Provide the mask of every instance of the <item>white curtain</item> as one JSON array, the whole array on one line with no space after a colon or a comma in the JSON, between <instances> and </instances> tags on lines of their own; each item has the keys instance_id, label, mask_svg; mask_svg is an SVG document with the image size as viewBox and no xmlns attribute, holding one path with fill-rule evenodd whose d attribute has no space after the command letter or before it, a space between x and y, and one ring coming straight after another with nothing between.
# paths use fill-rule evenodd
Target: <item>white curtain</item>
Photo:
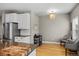
<instances>
[{"instance_id":1,"label":"white curtain","mask_svg":"<svg viewBox=\"0 0 79 59\"><path fill-rule=\"evenodd\" d=\"M72 20L72 37L73 41L76 40L78 35L77 36L78 27L77 29L78 23L78 16L76 17Z\"/></svg>"}]
</instances>

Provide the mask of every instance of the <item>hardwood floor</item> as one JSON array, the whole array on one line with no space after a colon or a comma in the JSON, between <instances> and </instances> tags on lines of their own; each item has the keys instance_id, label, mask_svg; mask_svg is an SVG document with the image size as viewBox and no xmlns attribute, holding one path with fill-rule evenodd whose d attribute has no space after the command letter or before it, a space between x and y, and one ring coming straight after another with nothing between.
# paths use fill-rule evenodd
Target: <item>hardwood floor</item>
<instances>
[{"instance_id":1,"label":"hardwood floor","mask_svg":"<svg viewBox=\"0 0 79 59\"><path fill-rule=\"evenodd\" d=\"M60 44L42 44L41 46L36 49L36 55L39 56L65 56L65 48L64 47L59 45Z\"/></svg>"}]
</instances>

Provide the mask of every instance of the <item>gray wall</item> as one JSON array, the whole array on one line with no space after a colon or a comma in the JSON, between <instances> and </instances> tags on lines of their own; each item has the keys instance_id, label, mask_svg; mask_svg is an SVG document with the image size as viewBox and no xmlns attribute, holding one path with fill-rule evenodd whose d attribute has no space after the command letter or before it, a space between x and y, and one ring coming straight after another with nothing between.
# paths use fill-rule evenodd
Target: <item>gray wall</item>
<instances>
[{"instance_id":1,"label":"gray wall","mask_svg":"<svg viewBox=\"0 0 79 59\"><path fill-rule=\"evenodd\" d=\"M39 33L39 19L37 15L33 12L31 10L31 34L33 35L37 33ZM36 29L36 27L37 27L37 28Z\"/></svg>"},{"instance_id":2,"label":"gray wall","mask_svg":"<svg viewBox=\"0 0 79 59\"><path fill-rule=\"evenodd\" d=\"M49 16L43 16L39 17L39 30L40 28L39 32L43 35L43 41L54 42L59 42L61 38L62 40L63 36L67 34L70 28L68 27L70 26L69 19L69 15L65 15L63 14L61 15L56 15L56 19L55 20L51 20L47 17Z\"/></svg>"},{"instance_id":3,"label":"gray wall","mask_svg":"<svg viewBox=\"0 0 79 59\"><path fill-rule=\"evenodd\" d=\"M35 34L39 33L39 19L37 15L32 11L31 12L31 43L35 42L34 41L33 37L34 35ZM37 30L36 28L37 26Z\"/></svg>"}]
</instances>

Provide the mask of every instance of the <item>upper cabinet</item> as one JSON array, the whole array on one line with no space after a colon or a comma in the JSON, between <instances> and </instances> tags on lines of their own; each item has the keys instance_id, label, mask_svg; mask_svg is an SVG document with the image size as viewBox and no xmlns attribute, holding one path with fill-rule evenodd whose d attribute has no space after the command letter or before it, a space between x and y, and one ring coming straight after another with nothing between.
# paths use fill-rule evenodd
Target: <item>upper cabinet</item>
<instances>
[{"instance_id":1,"label":"upper cabinet","mask_svg":"<svg viewBox=\"0 0 79 59\"><path fill-rule=\"evenodd\" d=\"M30 21L31 17L30 19L30 15L31 14L27 13L27 19L26 17L27 20L26 25L27 29L30 29L31 19Z\"/></svg>"},{"instance_id":2,"label":"upper cabinet","mask_svg":"<svg viewBox=\"0 0 79 59\"><path fill-rule=\"evenodd\" d=\"M5 22L7 23L11 22L15 22L18 23L18 29L30 29L30 13L16 14L18 13L6 13L5 16Z\"/></svg>"},{"instance_id":3,"label":"upper cabinet","mask_svg":"<svg viewBox=\"0 0 79 59\"><path fill-rule=\"evenodd\" d=\"M22 14L18 14L18 29L30 29L30 14L29 13L26 13Z\"/></svg>"},{"instance_id":4,"label":"upper cabinet","mask_svg":"<svg viewBox=\"0 0 79 59\"><path fill-rule=\"evenodd\" d=\"M15 13L7 13L9 14L5 14L5 21L6 23L13 22L18 22L17 19L17 14Z\"/></svg>"}]
</instances>

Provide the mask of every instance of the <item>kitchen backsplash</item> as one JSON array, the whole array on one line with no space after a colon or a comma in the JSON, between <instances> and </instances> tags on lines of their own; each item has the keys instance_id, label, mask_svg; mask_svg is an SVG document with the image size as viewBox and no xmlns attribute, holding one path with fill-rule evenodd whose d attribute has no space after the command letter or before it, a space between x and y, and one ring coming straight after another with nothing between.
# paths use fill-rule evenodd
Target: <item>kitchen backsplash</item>
<instances>
[{"instance_id":1,"label":"kitchen backsplash","mask_svg":"<svg viewBox=\"0 0 79 59\"><path fill-rule=\"evenodd\" d=\"M30 30L21 30L20 35L30 35Z\"/></svg>"}]
</instances>

